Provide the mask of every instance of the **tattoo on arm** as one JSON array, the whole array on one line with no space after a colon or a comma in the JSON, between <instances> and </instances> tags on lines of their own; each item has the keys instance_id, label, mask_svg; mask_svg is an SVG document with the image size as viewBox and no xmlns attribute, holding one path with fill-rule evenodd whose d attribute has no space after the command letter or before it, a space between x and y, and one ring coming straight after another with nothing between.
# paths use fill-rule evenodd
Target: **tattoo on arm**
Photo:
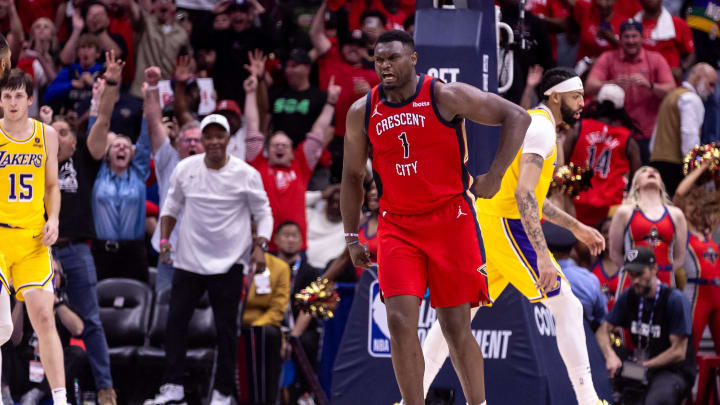
<instances>
[{"instance_id":1,"label":"tattoo on arm","mask_svg":"<svg viewBox=\"0 0 720 405\"><path fill-rule=\"evenodd\" d=\"M544 158L541 156L535 153L529 153L527 154L523 154L522 158L523 162L535 165L536 166L542 170L544 163Z\"/></svg>"},{"instance_id":2,"label":"tattoo on arm","mask_svg":"<svg viewBox=\"0 0 720 405\"><path fill-rule=\"evenodd\" d=\"M545 200L542 210L543 216L544 218L554 224L565 228L569 230L576 224L577 220L555 206L549 200Z\"/></svg>"},{"instance_id":3,"label":"tattoo on arm","mask_svg":"<svg viewBox=\"0 0 720 405\"><path fill-rule=\"evenodd\" d=\"M539 216L539 211L536 198L532 191L527 191L527 192L517 197L517 203L523 226L533 247L538 254L543 254L549 251L541 228Z\"/></svg>"}]
</instances>

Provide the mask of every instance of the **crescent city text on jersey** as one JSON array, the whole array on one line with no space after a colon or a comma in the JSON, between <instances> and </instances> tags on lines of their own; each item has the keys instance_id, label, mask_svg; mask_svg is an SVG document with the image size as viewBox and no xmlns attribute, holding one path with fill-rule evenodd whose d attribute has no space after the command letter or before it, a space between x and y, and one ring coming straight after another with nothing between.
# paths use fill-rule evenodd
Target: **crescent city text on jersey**
<instances>
[{"instance_id":1,"label":"crescent city text on jersey","mask_svg":"<svg viewBox=\"0 0 720 405\"><path fill-rule=\"evenodd\" d=\"M42 166L44 154L40 153L10 153L6 150L0 150L0 169L9 166L34 166L38 168Z\"/></svg>"},{"instance_id":2,"label":"crescent city text on jersey","mask_svg":"<svg viewBox=\"0 0 720 405\"><path fill-rule=\"evenodd\" d=\"M376 124L375 129L378 136L382 134L383 132L402 125L425 127L425 121L426 117L423 115L415 113L404 112L391 115L381 120Z\"/></svg>"}]
</instances>

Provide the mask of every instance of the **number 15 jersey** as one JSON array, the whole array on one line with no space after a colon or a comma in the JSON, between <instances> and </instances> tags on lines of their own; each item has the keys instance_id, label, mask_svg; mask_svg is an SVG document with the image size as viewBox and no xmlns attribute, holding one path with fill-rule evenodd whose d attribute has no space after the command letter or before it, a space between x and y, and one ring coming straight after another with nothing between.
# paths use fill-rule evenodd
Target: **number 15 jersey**
<instances>
[{"instance_id":1,"label":"number 15 jersey","mask_svg":"<svg viewBox=\"0 0 720 405\"><path fill-rule=\"evenodd\" d=\"M17 140L9 136L0 125L0 223L16 228L33 229L41 229L45 223L44 215L45 169L47 155L45 140L45 125L31 118L32 124L32 132L30 136L22 140Z\"/></svg>"},{"instance_id":2,"label":"number 15 jersey","mask_svg":"<svg viewBox=\"0 0 720 405\"><path fill-rule=\"evenodd\" d=\"M381 84L371 89L366 99L365 126L370 145L374 178L378 191L381 210L403 215L415 215L427 213L441 207L460 194L467 193L472 181L466 166L468 158L464 124L464 120L449 122L443 119L438 111L433 90L437 79L421 74L413 97L401 103L394 103L387 101Z\"/></svg>"}]
</instances>

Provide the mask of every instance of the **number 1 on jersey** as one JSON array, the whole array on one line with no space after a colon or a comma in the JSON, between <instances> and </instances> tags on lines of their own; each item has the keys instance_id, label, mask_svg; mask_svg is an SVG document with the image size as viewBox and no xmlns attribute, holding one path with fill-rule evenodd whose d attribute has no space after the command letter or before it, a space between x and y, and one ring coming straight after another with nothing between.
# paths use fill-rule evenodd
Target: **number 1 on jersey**
<instances>
[{"instance_id":1,"label":"number 1 on jersey","mask_svg":"<svg viewBox=\"0 0 720 405\"><path fill-rule=\"evenodd\" d=\"M404 160L405 159L409 158L409 153L410 155L409 148L409 144L405 131L398 136L398 137L401 141L404 153L403 156Z\"/></svg>"}]
</instances>

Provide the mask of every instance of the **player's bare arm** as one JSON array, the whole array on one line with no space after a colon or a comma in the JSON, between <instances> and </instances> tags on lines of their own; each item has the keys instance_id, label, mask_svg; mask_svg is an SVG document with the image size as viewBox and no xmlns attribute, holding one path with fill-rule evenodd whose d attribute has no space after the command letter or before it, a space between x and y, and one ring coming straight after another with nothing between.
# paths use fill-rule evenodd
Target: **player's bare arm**
<instances>
[{"instance_id":1,"label":"player's bare arm","mask_svg":"<svg viewBox=\"0 0 720 405\"><path fill-rule=\"evenodd\" d=\"M344 141L344 153L340 200L340 205L345 233L356 233L359 228L359 220L364 193L363 188L363 181L366 175L366 164L368 157L368 138L364 127L366 98L363 97L354 102L348 112L346 122L346 133ZM350 243L348 249L354 266L366 268L370 266L369 254L357 243Z\"/></svg>"},{"instance_id":2,"label":"player's bare arm","mask_svg":"<svg viewBox=\"0 0 720 405\"><path fill-rule=\"evenodd\" d=\"M675 237L673 243L673 272L683 267L686 251L685 246L687 246L687 238L688 234L687 229L687 223L684 215L681 209L677 207L669 206L668 208L672 221L675 223L676 227Z\"/></svg>"},{"instance_id":3,"label":"player's bare arm","mask_svg":"<svg viewBox=\"0 0 720 405\"><path fill-rule=\"evenodd\" d=\"M623 266L624 260L623 235L633 209L633 207L629 205L621 205L613 216L609 230L610 258L619 267Z\"/></svg>"},{"instance_id":4,"label":"player's bare arm","mask_svg":"<svg viewBox=\"0 0 720 405\"><path fill-rule=\"evenodd\" d=\"M547 292L555 286L557 271L550 258L549 252L540 223L538 203L535 194L535 189L539 180L544 161L542 156L532 153L522 154L521 160L518 185L515 191L515 196L522 224L537 255L537 263L540 277L537 283L538 288Z\"/></svg>"},{"instance_id":5,"label":"player's bare arm","mask_svg":"<svg viewBox=\"0 0 720 405\"><path fill-rule=\"evenodd\" d=\"M486 125L502 125L501 135L499 141L498 149L487 173L476 177L472 191L479 198L490 198L499 190L502 178L506 170L515 157L523 141L531 120L529 114L521 107L491 93L484 92L477 88L464 83L456 82L448 84L437 83L434 90L440 115L449 122L458 118L463 118Z\"/></svg>"},{"instance_id":6,"label":"player's bare arm","mask_svg":"<svg viewBox=\"0 0 720 405\"><path fill-rule=\"evenodd\" d=\"M584 224L557 207L547 198L542 207L543 218L554 224L565 228L571 231L578 240L587 245L591 253L597 256L605 249L605 242L602 234L595 229Z\"/></svg>"},{"instance_id":7,"label":"player's bare arm","mask_svg":"<svg viewBox=\"0 0 720 405\"><path fill-rule=\"evenodd\" d=\"M43 245L48 247L53 245L58 238L59 230L59 217L61 201L61 195L58 183L58 135L54 128L44 124L45 132L45 138L47 153L45 168L45 188L44 201L48 219L43 229L43 236L42 241Z\"/></svg>"}]
</instances>

